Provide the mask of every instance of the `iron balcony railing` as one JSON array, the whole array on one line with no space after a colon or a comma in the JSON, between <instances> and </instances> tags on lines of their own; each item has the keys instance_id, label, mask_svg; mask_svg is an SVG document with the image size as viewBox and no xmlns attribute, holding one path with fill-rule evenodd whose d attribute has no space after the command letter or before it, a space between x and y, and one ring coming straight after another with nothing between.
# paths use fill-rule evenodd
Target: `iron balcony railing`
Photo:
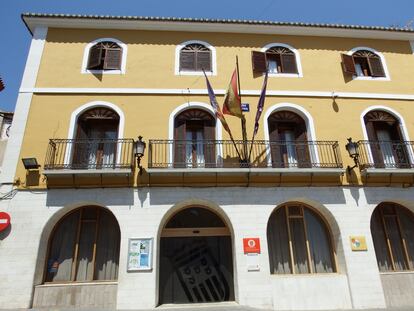
<instances>
[{"instance_id":1,"label":"iron balcony railing","mask_svg":"<svg viewBox=\"0 0 414 311\"><path fill-rule=\"evenodd\" d=\"M413 159L414 151L414 141L358 141L359 162L362 169L367 168L414 168L414 163Z\"/></svg>"},{"instance_id":2,"label":"iron balcony railing","mask_svg":"<svg viewBox=\"0 0 414 311\"><path fill-rule=\"evenodd\" d=\"M235 141L235 144L229 140L149 140L149 168L272 168L342 168L342 162L337 141L305 141L301 142L293 141ZM235 149L236 144L239 154Z\"/></svg>"},{"instance_id":3,"label":"iron balcony railing","mask_svg":"<svg viewBox=\"0 0 414 311\"><path fill-rule=\"evenodd\" d=\"M90 170L103 169L125 169L132 168L134 156L133 158L134 139L50 139L45 162L45 170L56 170L67 169L75 170L86 169Z\"/></svg>"}]
</instances>

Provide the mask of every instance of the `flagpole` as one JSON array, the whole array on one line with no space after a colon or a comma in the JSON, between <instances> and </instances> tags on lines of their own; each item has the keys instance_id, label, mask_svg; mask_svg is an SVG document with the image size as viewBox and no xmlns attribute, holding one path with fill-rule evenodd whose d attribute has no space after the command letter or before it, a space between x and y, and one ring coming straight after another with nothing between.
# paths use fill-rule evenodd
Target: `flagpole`
<instances>
[{"instance_id":1,"label":"flagpole","mask_svg":"<svg viewBox=\"0 0 414 311\"><path fill-rule=\"evenodd\" d=\"M242 115L241 121L242 131L243 147L244 155L244 159L242 160L246 161L247 159L247 139L246 124L246 120L244 115ZM238 85L240 101L241 103L241 92L240 81L239 68L238 57L236 54L236 58L237 76Z\"/></svg>"}]
</instances>

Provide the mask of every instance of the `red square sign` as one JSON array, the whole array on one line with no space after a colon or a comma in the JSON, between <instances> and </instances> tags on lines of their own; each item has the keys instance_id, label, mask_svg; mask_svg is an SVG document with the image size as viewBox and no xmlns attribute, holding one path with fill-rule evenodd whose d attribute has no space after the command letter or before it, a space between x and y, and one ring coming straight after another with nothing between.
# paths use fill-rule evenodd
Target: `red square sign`
<instances>
[{"instance_id":1,"label":"red square sign","mask_svg":"<svg viewBox=\"0 0 414 311\"><path fill-rule=\"evenodd\" d=\"M260 253L260 239L258 238L244 238L243 241L244 254L253 253Z\"/></svg>"}]
</instances>

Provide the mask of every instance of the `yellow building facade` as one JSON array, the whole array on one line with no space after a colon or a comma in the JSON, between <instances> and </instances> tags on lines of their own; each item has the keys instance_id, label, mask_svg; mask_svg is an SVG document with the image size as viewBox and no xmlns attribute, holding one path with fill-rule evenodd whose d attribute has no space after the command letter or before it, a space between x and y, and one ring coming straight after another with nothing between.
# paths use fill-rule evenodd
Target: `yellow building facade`
<instances>
[{"instance_id":1,"label":"yellow building facade","mask_svg":"<svg viewBox=\"0 0 414 311\"><path fill-rule=\"evenodd\" d=\"M414 31L371 27L209 20L24 14L22 18L33 37L21 86L1 177L4 194L0 208L12 218L0 241L0 274L19 286L1 285L0 305L6 308L92 306L97 308L144 309L169 304L224 302L275 310L380 308L413 305L414 259L414 148L410 138L414 132L414 114L411 106L414 100ZM225 115L235 140L234 145L210 105L204 69L221 106L238 57L241 100L250 110L244 112L248 140L244 142L239 118ZM257 134L252 141L258 103L266 70L268 74L267 92Z\"/></svg>"}]
</instances>

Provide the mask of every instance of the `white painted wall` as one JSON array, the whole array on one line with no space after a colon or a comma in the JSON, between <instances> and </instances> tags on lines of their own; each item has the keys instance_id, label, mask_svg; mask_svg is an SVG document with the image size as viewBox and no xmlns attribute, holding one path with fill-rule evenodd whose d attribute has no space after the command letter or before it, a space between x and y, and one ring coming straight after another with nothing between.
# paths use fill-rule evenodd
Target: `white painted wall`
<instances>
[{"instance_id":1,"label":"white painted wall","mask_svg":"<svg viewBox=\"0 0 414 311\"><path fill-rule=\"evenodd\" d=\"M234 232L235 274L235 288L236 302L254 307L290 310L297 309L315 310L319 309L362 308L385 307L385 301L369 228L371 213L378 203L385 201L394 201L413 209L414 203L414 192L410 189L384 188L315 188L238 188L195 188L171 188L51 190L40 192L19 191L12 200L0 201L0 210L8 212L11 216L12 229L8 235L0 234L0 308L30 308L33 284L40 284L47 240L50 231L59 218L71 209L87 204L96 204L108 207L118 220L121 230L121 241L117 304L117 309L138 309L153 308L157 303L157 286L158 270L157 266L159 225L166 217L185 204L201 204L210 206L228 219ZM339 273L327 275L289 276L278 276L269 274L269 267L266 232L268 218L276 206L287 201L301 201L311 204L325 216L333 232L339 264ZM154 237L154 268L152 272L126 273L127 240L133 237ZM262 253L258 256L260 271L248 272L242 244L242 237L261 237ZM349 235L366 235L368 246L368 252L350 252Z\"/></svg>"}]
</instances>

